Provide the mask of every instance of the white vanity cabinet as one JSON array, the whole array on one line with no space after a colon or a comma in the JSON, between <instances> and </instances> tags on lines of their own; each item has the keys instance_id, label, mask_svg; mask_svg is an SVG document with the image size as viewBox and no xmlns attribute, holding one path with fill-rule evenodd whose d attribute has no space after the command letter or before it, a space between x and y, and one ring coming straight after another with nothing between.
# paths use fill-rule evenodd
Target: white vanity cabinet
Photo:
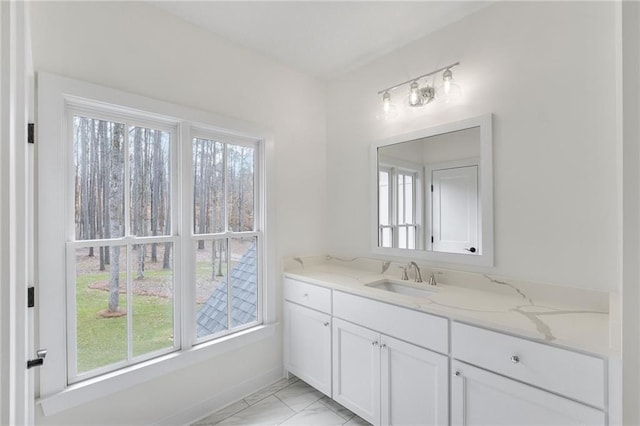
<instances>
[{"instance_id":1,"label":"white vanity cabinet","mask_svg":"<svg viewBox=\"0 0 640 426\"><path fill-rule=\"evenodd\" d=\"M452 358L451 407L452 425L606 425L604 390L605 370L604 360L551 346L455 322L451 328L452 346Z\"/></svg>"},{"instance_id":2,"label":"white vanity cabinet","mask_svg":"<svg viewBox=\"0 0 640 426\"><path fill-rule=\"evenodd\" d=\"M325 394L331 397L331 347L332 343L331 332L331 291L325 288L288 279L285 279L284 288L285 297L284 310L285 325L284 330L285 354L284 358L285 368L290 372Z\"/></svg>"},{"instance_id":3,"label":"white vanity cabinet","mask_svg":"<svg viewBox=\"0 0 640 426\"><path fill-rule=\"evenodd\" d=\"M391 336L396 335L405 339L415 333L420 343L447 348L447 323L446 319L339 292L334 292L333 349L333 398L340 403L374 425L448 425L448 357Z\"/></svg>"}]
</instances>

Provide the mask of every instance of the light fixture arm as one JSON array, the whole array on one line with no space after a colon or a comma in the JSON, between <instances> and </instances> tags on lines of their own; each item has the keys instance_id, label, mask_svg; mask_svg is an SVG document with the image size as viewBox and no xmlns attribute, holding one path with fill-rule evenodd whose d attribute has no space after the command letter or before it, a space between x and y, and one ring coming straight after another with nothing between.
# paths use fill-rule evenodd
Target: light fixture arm
<instances>
[{"instance_id":1,"label":"light fixture arm","mask_svg":"<svg viewBox=\"0 0 640 426\"><path fill-rule=\"evenodd\" d=\"M411 83L418 80L438 73L452 68L456 66L460 65L460 62L455 62L455 63L442 67L438 69L422 75L416 77L390 87L385 89L378 92L379 95L393 90L397 88L406 84Z\"/></svg>"}]
</instances>

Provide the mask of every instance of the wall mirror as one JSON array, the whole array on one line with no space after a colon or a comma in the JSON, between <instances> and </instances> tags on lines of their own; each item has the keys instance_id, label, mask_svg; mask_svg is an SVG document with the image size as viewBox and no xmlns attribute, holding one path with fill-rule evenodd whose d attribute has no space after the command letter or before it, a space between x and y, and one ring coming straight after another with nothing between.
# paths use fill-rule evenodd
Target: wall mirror
<instances>
[{"instance_id":1,"label":"wall mirror","mask_svg":"<svg viewBox=\"0 0 640 426\"><path fill-rule=\"evenodd\" d=\"M383 140L374 144L372 149L373 227L372 240L375 253L419 259L474 265L493 266L493 188L492 157L492 115L482 116L454 122Z\"/></svg>"}]
</instances>

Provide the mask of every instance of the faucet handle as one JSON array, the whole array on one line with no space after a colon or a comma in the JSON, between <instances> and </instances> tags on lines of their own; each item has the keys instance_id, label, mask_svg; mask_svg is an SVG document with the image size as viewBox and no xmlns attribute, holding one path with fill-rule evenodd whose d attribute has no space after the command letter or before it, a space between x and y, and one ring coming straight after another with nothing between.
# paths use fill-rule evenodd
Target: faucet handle
<instances>
[{"instance_id":1,"label":"faucet handle","mask_svg":"<svg viewBox=\"0 0 640 426\"><path fill-rule=\"evenodd\" d=\"M400 270L401 268L402 270L401 280L408 280L409 278L408 279L407 267L405 266L399 266Z\"/></svg>"},{"instance_id":2,"label":"faucet handle","mask_svg":"<svg viewBox=\"0 0 640 426\"><path fill-rule=\"evenodd\" d=\"M434 273L431 273L430 276L428 283L429 285L433 285L433 286L437 285L436 279Z\"/></svg>"}]
</instances>

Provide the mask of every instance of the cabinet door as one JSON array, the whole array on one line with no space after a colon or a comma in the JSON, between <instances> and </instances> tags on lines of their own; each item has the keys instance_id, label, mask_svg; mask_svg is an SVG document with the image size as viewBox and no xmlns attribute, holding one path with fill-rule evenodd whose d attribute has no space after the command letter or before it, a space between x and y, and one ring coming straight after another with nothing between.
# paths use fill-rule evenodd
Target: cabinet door
<instances>
[{"instance_id":1,"label":"cabinet door","mask_svg":"<svg viewBox=\"0 0 640 426\"><path fill-rule=\"evenodd\" d=\"M330 397L331 395L331 317L326 314L285 301L285 368L290 372Z\"/></svg>"},{"instance_id":2,"label":"cabinet door","mask_svg":"<svg viewBox=\"0 0 640 426\"><path fill-rule=\"evenodd\" d=\"M507 426L525 425L548 426L595 425L606 425L604 412L539 389L454 360L453 366L451 411L452 425L503 425Z\"/></svg>"},{"instance_id":3,"label":"cabinet door","mask_svg":"<svg viewBox=\"0 0 640 426\"><path fill-rule=\"evenodd\" d=\"M380 335L368 329L334 318L333 323L333 399L346 407L362 418L376 425L380 423Z\"/></svg>"},{"instance_id":4,"label":"cabinet door","mask_svg":"<svg viewBox=\"0 0 640 426\"><path fill-rule=\"evenodd\" d=\"M381 425L448 425L448 357L430 351L383 335L381 341Z\"/></svg>"}]
</instances>

